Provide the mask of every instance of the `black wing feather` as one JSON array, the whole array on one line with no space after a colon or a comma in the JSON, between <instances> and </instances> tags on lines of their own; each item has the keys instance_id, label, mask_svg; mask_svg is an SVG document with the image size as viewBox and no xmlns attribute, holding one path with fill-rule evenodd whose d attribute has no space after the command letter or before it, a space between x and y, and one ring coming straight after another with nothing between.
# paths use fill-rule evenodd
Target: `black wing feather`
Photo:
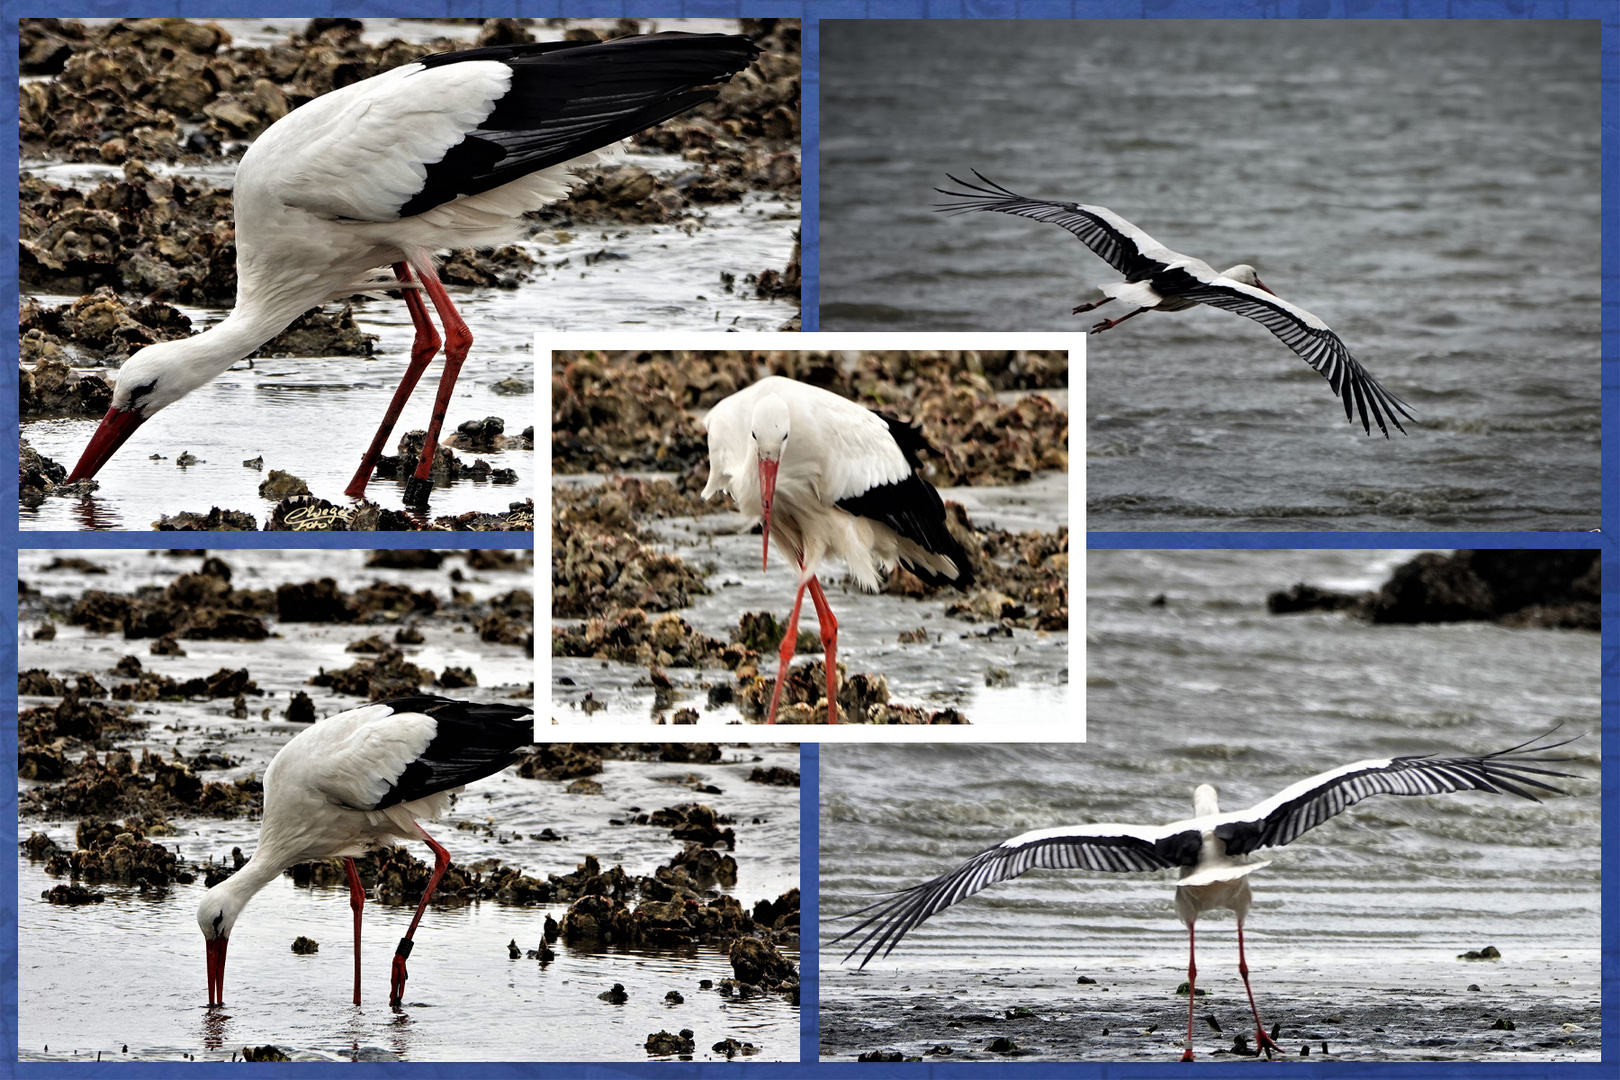
<instances>
[{"instance_id":1,"label":"black wing feather","mask_svg":"<svg viewBox=\"0 0 1620 1080\"><path fill-rule=\"evenodd\" d=\"M909 571L931 586L951 585L965 591L975 582L974 574L966 552L948 530L945 507L936 489L922 477L919 452L938 453L927 441L919 428L884 412L874 410L885 422L912 471L901 480L867 489L859 494L838 501L836 505L847 512L879 522L932 553L950 558L958 570L954 579L937 573L902 556L901 561Z\"/></svg>"},{"instance_id":2,"label":"black wing feather","mask_svg":"<svg viewBox=\"0 0 1620 1080\"><path fill-rule=\"evenodd\" d=\"M969 190L956 192L938 187L934 190L959 201L938 205L937 210L945 213L1000 212L1056 224L1075 235L1088 247L1131 281L1146 279L1163 266L1160 261L1144 256L1135 241L1104 219L1084 209L1077 203L1040 200L1023 197L972 170L981 184L969 183L947 173L949 180Z\"/></svg>"},{"instance_id":3,"label":"black wing feather","mask_svg":"<svg viewBox=\"0 0 1620 1080\"><path fill-rule=\"evenodd\" d=\"M1150 282L1156 291L1239 314L1261 324L1323 376L1344 405L1347 418L1353 423L1357 412L1368 435L1374 421L1387 438L1389 433L1386 421L1405 434L1397 413L1414 420L1405 402L1382 386L1351 354L1341 339L1330 328L1311 326L1288 308L1242 291L1200 280L1180 267L1154 276Z\"/></svg>"},{"instance_id":4,"label":"black wing feather","mask_svg":"<svg viewBox=\"0 0 1620 1080\"><path fill-rule=\"evenodd\" d=\"M761 50L742 35L663 33L595 42L556 42L493 47L426 56L417 62L428 68L470 60L495 60L507 63L513 70L512 85L486 120L436 163L427 164L425 185L400 209L400 216L413 216L462 196L477 194L614 143L716 97L716 91L695 88L727 81L757 56Z\"/></svg>"},{"instance_id":5,"label":"black wing feather","mask_svg":"<svg viewBox=\"0 0 1620 1080\"><path fill-rule=\"evenodd\" d=\"M1561 790L1537 777L1576 778L1571 774L1543 767L1548 763L1572 759L1529 756L1569 744L1574 738L1537 746L1545 736L1502 751L1481 755L1442 758L1431 755L1409 755L1394 758L1386 765L1346 773L1271 809L1260 818L1221 824L1214 831L1230 855L1246 855L1259 848L1284 845L1361 801L1376 794L1429 795L1469 790L1511 794L1534 801L1541 801L1529 788L1561 794Z\"/></svg>"},{"instance_id":6,"label":"black wing feather","mask_svg":"<svg viewBox=\"0 0 1620 1080\"><path fill-rule=\"evenodd\" d=\"M421 798L490 776L519 760L518 749L534 742L533 709L497 703L473 703L433 696L418 696L383 701L397 713L418 712L432 716L438 724L435 736L421 755L411 762L372 809L380 809Z\"/></svg>"},{"instance_id":7,"label":"black wing feather","mask_svg":"<svg viewBox=\"0 0 1620 1080\"><path fill-rule=\"evenodd\" d=\"M829 944L860 935L844 960L866 949L859 966L863 967L881 951L885 957L908 932L930 917L995 883L1011 879L1034 868L1073 869L1119 872L1147 871L1195 864L1203 840L1197 830L1188 830L1154 841L1127 833L1105 836L1056 836L1010 847L1003 844L987 849L948 873L890 895L876 903L836 918L866 917Z\"/></svg>"}]
</instances>

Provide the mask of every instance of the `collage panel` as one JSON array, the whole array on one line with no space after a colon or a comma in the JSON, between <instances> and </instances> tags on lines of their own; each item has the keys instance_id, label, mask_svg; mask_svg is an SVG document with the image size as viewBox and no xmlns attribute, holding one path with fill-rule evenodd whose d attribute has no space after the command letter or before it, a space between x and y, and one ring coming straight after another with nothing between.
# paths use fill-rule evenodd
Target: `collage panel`
<instances>
[{"instance_id":1,"label":"collage panel","mask_svg":"<svg viewBox=\"0 0 1620 1080\"><path fill-rule=\"evenodd\" d=\"M1600 26L1595 20L1167 20L828 20L821 22L822 116L821 326L827 330L1051 330L1090 335L1088 527L1093 530L1592 530L1600 525Z\"/></svg>"},{"instance_id":2,"label":"collage panel","mask_svg":"<svg viewBox=\"0 0 1620 1080\"><path fill-rule=\"evenodd\" d=\"M1085 737L1083 714L1069 692L1069 674L1084 646L1070 630L1069 508L1083 501L1083 475L1071 470L1067 445L1072 351L1027 334L1016 349L980 347L990 336L910 335L901 343L884 335L818 335L816 347L786 347L756 335L725 351L705 348L701 337L569 335L536 340L551 369L551 518L552 580L538 594L553 616L551 655L538 657L537 683L551 688L551 723L571 729L643 731L650 725L817 725L816 738L889 736L863 729L961 728L951 738Z\"/></svg>"},{"instance_id":3,"label":"collage panel","mask_svg":"<svg viewBox=\"0 0 1620 1080\"><path fill-rule=\"evenodd\" d=\"M799 22L780 19L280 19L21 20L21 527L26 530L532 530L533 334L538 330L634 327L798 329Z\"/></svg>"},{"instance_id":4,"label":"collage panel","mask_svg":"<svg viewBox=\"0 0 1620 1080\"><path fill-rule=\"evenodd\" d=\"M1259 1053L1356 1061L1596 1061L1600 1052L1600 891L1598 562L1596 551L1093 550L1088 553L1088 742L1083 745L824 746L821 761L821 1052L823 1060L1239 1060Z\"/></svg>"},{"instance_id":5,"label":"collage panel","mask_svg":"<svg viewBox=\"0 0 1620 1080\"><path fill-rule=\"evenodd\" d=\"M798 1059L799 752L795 744L537 744L532 705L532 551L25 550L20 556L20 669L19 1035L22 1059L53 1062L112 1047L126 1060L232 1059L247 1047L263 1061ZM146 991L108 1001L106 987L134 985ZM540 1010L567 1025L535 1023Z\"/></svg>"}]
</instances>

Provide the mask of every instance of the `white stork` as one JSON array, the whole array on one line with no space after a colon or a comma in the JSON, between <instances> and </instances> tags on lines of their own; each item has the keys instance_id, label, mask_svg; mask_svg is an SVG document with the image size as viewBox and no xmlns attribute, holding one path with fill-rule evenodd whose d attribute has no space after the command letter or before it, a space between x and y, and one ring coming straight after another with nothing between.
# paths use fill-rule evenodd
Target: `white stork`
<instances>
[{"instance_id":1,"label":"white stork","mask_svg":"<svg viewBox=\"0 0 1620 1080\"><path fill-rule=\"evenodd\" d=\"M385 701L343 712L314 723L283 746L264 773L260 843L251 858L230 877L207 892L196 915L206 946L209 1006L222 1005L227 944L236 919L251 897L294 864L338 856L344 857L354 924L354 1004L361 1004L361 914L365 895L353 857L409 839L423 839L435 854L435 868L392 963L390 1005L400 1006L414 933L433 892L450 863L450 855L420 827L418 818L437 819L466 784L500 771L517 760L516 749L534 742L532 709L502 704L477 704L426 695Z\"/></svg>"},{"instance_id":2,"label":"white stork","mask_svg":"<svg viewBox=\"0 0 1620 1080\"><path fill-rule=\"evenodd\" d=\"M844 560L858 585L876 593L888 571L901 564L929 585L952 585L965 591L975 579L963 547L948 532L943 501L922 475L919 451L935 452L916 427L887 414L875 412L828 391L779 376L771 376L720 401L705 417L711 471L702 498L728 493L744 516L763 521L762 565L766 565L772 536L799 568L798 590L780 649L779 671L766 723L774 723L783 683L795 648L801 603L807 586L816 609L825 662L829 724L837 722L835 645L837 625L816 575L821 560L830 555Z\"/></svg>"},{"instance_id":3,"label":"white stork","mask_svg":"<svg viewBox=\"0 0 1620 1080\"><path fill-rule=\"evenodd\" d=\"M1471 790L1510 794L1540 802L1529 788L1564 793L1536 777L1574 777L1543 766L1571 759L1530 756L1568 744L1572 739L1537 746L1538 739L1498 752L1468 756L1409 755L1361 761L1311 777L1246 810L1221 813L1214 786L1200 785L1194 792L1194 817L1161 826L1103 823L1030 831L987 849L955 869L840 918L866 917L832 943L861 935L844 960L865 949L862 968L881 950L886 957L905 934L933 915L991 885L1039 868L1127 872L1177 869L1175 908L1189 932L1188 1031L1182 1061L1193 1060L1195 965L1194 924L1202 912L1227 908L1236 914L1239 967L1256 1025L1256 1051L1277 1049L1261 1022L1250 985L1243 944L1243 924L1252 899L1247 876L1270 863L1248 857L1258 849L1283 845L1374 794L1427 795Z\"/></svg>"},{"instance_id":4,"label":"white stork","mask_svg":"<svg viewBox=\"0 0 1620 1080\"><path fill-rule=\"evenodd\" d=\"M233 183L238 286L236 307L220 324L190 338L146 346L121 367L111 405L68 481L91 478L144 421L229 369L312 307L346 295L396 285L416 327L411 360L374 439L345 493L360 499L406 400L441 343L421 296L425 292L444 328L445 362L420 463L406 490L406 503L426 503L435 449L454 385L473 338L433 270L436 253L452 248L496 246L522 234L521 215L565 196L574 170L602 159L602 149L717 96L694 87L725 81L748 65L760 50L743 36L667 33L590 43L568 41L493 47L430 55L316 98L271 125L245 152Z\"/></svg>"},{"instance_id":5,"label":"white stork","mask_svg":"<svg viewBox=\"0 0 1620 1080\"><path fill-rule=\"evenodd\" d=\"M1121 316L1095 324L1089 332L1097 334L1145 311L1180 311L1204 304L1242 315L1262 324L1328 380L1352 424L1357 412L1368 435L1372 420L1388 438L1386 421L1405 434L1397 413L1415 419L1404 402L1385 388L1353 357L1341 339L1318 317L1281 299L1260 280L1253 266L1240 264L1218 274L1208 263L1168 250L1135 225L1102 206L1024 198L974 171L983 186L949 178L969 191L934 190L960 201L939 205L939 211L951 213L994 211L1053 223L1067 229L1124 276L1127 281L1100 286L1106 299L1074 307L1073 313L1086 312L1116 299L1139 306Z\"/></svg>"}]
</instances>

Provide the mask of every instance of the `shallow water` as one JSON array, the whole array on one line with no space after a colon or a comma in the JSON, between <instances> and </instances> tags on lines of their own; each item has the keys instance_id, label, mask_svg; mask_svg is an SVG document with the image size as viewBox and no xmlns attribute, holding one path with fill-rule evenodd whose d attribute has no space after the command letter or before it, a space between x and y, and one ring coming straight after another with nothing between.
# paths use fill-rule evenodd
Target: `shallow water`
<instances>
[{"instance_id":1,"label":"shallow water","mask_svg":"<svg viewBox=\"0 0 1620 1080\"><path fill-rule=\"evenodd\" d=\"M88 498L49 497L41 507L19 511L23 530L148 529L163 515L217 506L252 513L262 527L276 501L260 497L257 488L274 468L302 477L313 494L344 506L343 494L407 365L413 332L403 304L368 300L354 307L363 331L378 335L373 357L271 358L240 364L149 420L96 476L101 488ZM522 325L523 294L490 289L460 305L477 338L464 366L445 421L446 435L461 422L498 415L513 442L534 423L532 331ZM533 496L535 464L532 450L507 449L489 454L455 451L466 462L486 458L492 467L516 470L518 483L499 485L462 479L433 491L429 516L477 511L498 512ZM37 451L71 470L100 421L86 418L24 420L21 433ZM440 367L431 365L393 431L388 453L406 431L427 429ZM372 480L367 496L386 508L403 509L403 480ZM494 385L514 377L527 388L519 393L496 393ZM175 462L186 451L203 461L181 469ZM263 457L263 471L245 468L243 461ZM187 309L195 324L200 311Z\"/></svg>"},{"instance_id":2,"label":"shallow water","mask_svg":"<svg viewBox=\"0 0 1620 1080\"><path fill-rule=\"evenodd\" d=\"M1000 214L936 215L934 187L975 168L1026 196L1109 206L1167 246L1223 267L1249 261L1280 295L1326 320L1379 380L1414 407L1409 437L1370 438L1344 425L1342 408L1322 379L1260 326L1219 310L1145 316L1091 339L1088 372L1088 528L1117 529L1584 529L1598 526L1599 256L1598 40L1595 23L1185 21L1055 22L828 22L823 25L822 329L833 330L1084 330L1122 305L1076 317L1069 310L1119 275L1059 228Z\"/></svg>"},{"instance_id":3,"label":"shallow water","mask_svg":"<svg viewBox=\"0 0 1620 1080\"><path fill-rule=\"evenodd\" d=\"M1427 798L1373 797L1278 850L1252 878L1255 899L1245 933L1261 1014L1297 1036L1343 1006L1351 1020L1321 1037L1355 1057L1471 1056L1481 1035L1517 1045L1527 1056L1597 1056L1595 1040L1556 1050L1541 1045L1567 1020L1596 1029L1599 967L1598 635L1477 625L1373 627L1336 615L1267 616L1264 595L1302 580L1343 588L1374 586L1409 552L1088 551L1088 744L1081 746L829 746L822 748L822 997L837 1029L870 1035L899 987L929 988L962 1012L997 1012L1021 1003L1048 1017L1089 1019L1084 1040L1054 1025L1009 1035L1063 1057L1135 1056L1131 1046L1096 1041L1102 1029L1161 1027L1140 1053L1159 1058L1184 1034L1186 1002L1172 991L1186 976L1186 935L1175 916L1170 875L1037 871L998 885L925 923L861 975L830 942L846 925L826 920L871 901L862 897L924 881L990 845L1027 830L1088 821L1173 821L1188 815L1193 786L1213 782L1227 808L1243 808L1323 769L1390 754L1501 749L1564 724L1563 734L1586 733L1563 768L1581 778L1557 782L1570 794L1540 803L1474 793ZM1248 1011L1235 971L1231 916L1222 912L1199 923L1200 977L1230 1043ZM1476 1030L1487 1007L1528 1018L1517 1035ZM1457 955L1492 944L1504 955L1498 963L1464 963ZM939 1013L928 1043L966 1038ZM1135 1004L1127 1010L1089 998L1105 985ZM1220 1041L1199 1020L1201 1054ZM1478 1001L1481 1012L1451 1013L1440 1007ZM1456 1045L1416 1046L1419 1038L1458 1038Z\"/></svg>"},{"instance_id":4,"label":"shallow water","mask_svg":"<svg viewBox=\"0 0 1620 1080\"><path fill-rule=\"evenodd\" d=\"M925 601L863 592L837 566L822 579L838 623L837 656L849 671L879 672L889 680L892 701L935 709L956 707L976 726L1050 720L1056 733L1069 727L1070 635L1015 629L1010 637L984 635L988 625L947 618L944 610L960 596L954 592ZM771 611L784 620L791 609L795 581L775 559L769 572L759 570L760 537L749 532L735 513L664 519L647 523L668 548L708 570L710 592L679 613L701 633L727 641L744 611ZM728 671L670 668L665 671L682 691L664 711L657 708L645 668L586 658L550 657L553 716L564 724L646 723L683 706L698 710L698 726L749 723L735 705L708 706L706 686L733 678ZM976 523L1011 529L1052 529L1068 522L1068 477L1053 473L1023 485L940 489L942 498L964 503ZM921 628L930 632L928 645L897 643L898 633ZM588 692L608 708L587 715L578 706ZM806 599L800 630L816 631L815 611ZM995 687L985 685L991 667L1008 673ZM556 477L558 483L593 483L593 477ZM775 659L767 656L766 668L774 678Z\"/></svg>"}]
</instances>

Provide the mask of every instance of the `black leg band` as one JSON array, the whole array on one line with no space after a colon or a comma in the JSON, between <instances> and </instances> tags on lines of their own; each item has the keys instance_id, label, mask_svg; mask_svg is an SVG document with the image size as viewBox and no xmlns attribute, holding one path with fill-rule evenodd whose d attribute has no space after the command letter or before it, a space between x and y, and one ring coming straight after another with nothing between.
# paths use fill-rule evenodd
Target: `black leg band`
<instances>
[{"instance_id":1,"label":"black leg band","mask_svg":"<svg viewBox=\"0 0 1620 1080\"><path fill-rule=\"evenodd\" d=\"M413 948L414 942L409 938L402 938L399 942L396 948L396 956L403 959L408 958Z\"/></svg>"}]
</instances>

